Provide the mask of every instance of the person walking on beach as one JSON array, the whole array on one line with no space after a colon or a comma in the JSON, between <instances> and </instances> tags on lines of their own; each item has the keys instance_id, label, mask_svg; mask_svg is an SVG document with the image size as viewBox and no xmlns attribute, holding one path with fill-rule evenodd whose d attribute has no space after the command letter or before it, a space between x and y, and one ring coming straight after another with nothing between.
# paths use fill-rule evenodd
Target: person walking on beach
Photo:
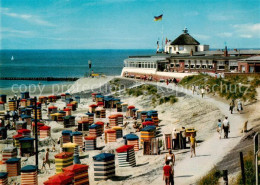
<instances>
[{"instance_id":1,"label":"person walking on beach","mask_svg":"<svg viewBox=\"0 0 260 185\"><path fill-rule=\"evenodd\" d=\"M182 149L186 149L186 131L185 127L182 127L181 134L181 142L182 146L181 147Z\"/></svg>"},{"instance_id":2,"label":"person walking on beach","mask_svg":"<svg viewBox=\"0 0 260 185\"><path fill-rule=\"evenodd\" d=\"M192 91L193 95L194 95L196 87L194 86L196 85L192 85Z\"/></svg>"},{"instance_id":3,"label":"person walking on beach","mask_svg":"<svg viewBox=\"0 0 260 185\"><path fill-rule=\"evenodd\" d=\"M219 139L221 139L222 127L222 123L220 119L218 119L217 126L217 131L219 135Z\"/></svg>"},{"instance_id":4,"label":"person walking on beach","mask_svg":"<svg viewBox=\"0 0 260 185\"><path fill-rule=\"evenodd\" d=\"M174 183L174 169L175 159L175 155L173 154L171 149L169 149L169 153L166 154L165 159L165 164L168 160L169 164L170 167L171 165L172 170L172 175L171 173L170 178L169 181L170 179L170 184L173 185Z\"/></svg>"},{"instance_id":5,"label":"person walking on beach","mask_svg":"<svg viewBox=\"0 0 260 185\"><path fill-rule=\"evenodd\" d=\"M201 90L201 95L203 99L205 92L205 91L204 87L202 87Z\"/></svg>"},{"instance_id":6,"label":"person walking on beach","mask_svg":"<svg viewBox=\"0 0 260 185\"><path fill-rule=\"evenodd\" d=\"M229 109L231 114L233 114L233 111L234 107L232 102L231 101Z\"/></svg>"},{"instance_id":7,"label":"person walking on beach","mask_svg":"<svg viewBox=\"0 0 260 185\"><path fill-rule=\"evenodd\" d=\"M197 144L196 139L194 133L192 133L190 137L190 144L191 158L194 156L195 157L196 157L196 153L195 148Z\"/></svg>"},{"instance_id":8,"label":"person walking on beach","mask_svg":"<svg viewBox=\"0 0 260 185\"><path fill-rule=\"evenodd\" d=\"M175 149L177 148L178 141L177 140L177 132L175 128L174 127L172 134L172 148Z\"/></svg>"},{"instance_id":9,"label":"person walking on beach","mask_svg":"<svg viewBox=\"0 0 260 185\"><path fill-rule=\"evenodd\" d=\"M240 114L241 113L243 109L241 100L239 98L237 105L237 110Z\"/></svg>"},{"instance_id":10,"label":"person walking on beach","mask_svg":"<svg viewBox=\"0 0 260 185\"><path fill-rule=\"evenodd\" d=\"M228 138L228 134L230 131L230 124L229 123L227 115L223 121L222 127L224 131L224 138Z\"/></svg>"},{"instance_id":11,"label":"person walking on beach","mask_svg":"<svg viewBox=\"0 0 260 185\"><path fill-rule=\"evenodd\" d=\"M43 157L43 164L41 170L43 170L43 167L46 171L46 164L48 164L49 166L49 170L50 168L50 164L49 155L49 148L46 149L45 157Z\"/></svg>"},{"instance_id":12,"label":"person walking on beach","mask_svg":"<svg viewBox=\"0 0 260 185\"><path fill-rule=\"evenodd\" d=\"M165 181L165 185L170 185L170 177L173 173L171 166L169 165L169 161L166 161L166 164L163 168L163 180Z\"/></svg>"},{"instance_id":13,"label":"person walking on beach","mask_svg":"<svg viewBox=\"0 0 260 185\"><path fill-rule=\"evenodd\" d=\"M165 164L168 160L169 161L169 165L173 167L175 163L175 155L173 154L171 149L169 149L168 152L165 157Z\"/></svg>"},{"instance_id":14,"label":"person walking on beach","mask_svg":"<svg viewBox=\"0 0 260 185\"><path fill-rule=\"evenodd\" d=\"M196 88L197 95L199 95L200 89L199 85L198 87L197 85Z\"/></svg>"}]
</instances>

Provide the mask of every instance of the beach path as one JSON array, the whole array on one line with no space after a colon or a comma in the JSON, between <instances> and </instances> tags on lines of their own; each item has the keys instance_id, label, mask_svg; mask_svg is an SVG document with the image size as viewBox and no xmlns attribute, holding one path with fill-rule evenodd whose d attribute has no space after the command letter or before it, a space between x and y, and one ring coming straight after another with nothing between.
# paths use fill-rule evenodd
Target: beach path
<instances>
[{"instance_id":1,"label":"beach path","mask_svg":"<svg viewBox=\"0 0 260 185\"><path fill-rule=\"evenodd\" d=\"M200 143L196 149L196 157L190 158L190 153L185 154L184 160L177 161L174 168L175 174L174 173L175 184L182 185L191 184L195 184L198 180L209 172L217 163L221 161L226 154L234 147L238 144L243 134L241 134L241 129L243 125L246 120L243 116L235 111L234 115L229 113L229 105L223 102L207 96L202 99L200 95L194 95L194 98L198 98L204 101L210 102L220 109L222 114L228 116L228 120L230 121L230 133L228 139L219 139L217 132L204 142ZM193 96L191 91L186 89L180 88L171 84L167 86L166 84L156 83L157 85L169 88L173 88L179 92L183 92L189 95ZM162 177L162 169L159 177L154 179L150 184L163 184ZM154 82L150 84L155 84Z\"/></svg>"}]
</instances>

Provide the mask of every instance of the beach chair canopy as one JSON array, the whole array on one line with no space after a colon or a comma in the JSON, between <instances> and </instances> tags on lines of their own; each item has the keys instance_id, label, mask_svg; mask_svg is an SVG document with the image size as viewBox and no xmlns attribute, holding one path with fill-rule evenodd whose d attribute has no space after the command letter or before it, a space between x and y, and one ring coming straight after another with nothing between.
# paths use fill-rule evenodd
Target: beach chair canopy
<instances>
[{"instance_id":1,"label":"beach chair canopy","mask_svg":"<svg viewBox=\"0 0 260 185\"><path fill-rule=\"evenodd\" d=\"M149 125L144 128L140 130L142 131L146 131L150 132L156 130L156 126Z\"/></svg>"},{"instance_id":2,"label":"beach chair canopy","mask_svg":"<svg viewBox=\"0 0 260 185\"><path fill-rule=\"evenodd\" d=\"M72 133L72 131L70 130L63 130L62 133L62 135L71 135Z\"/></svg>"},{"instance_id":3,"label":"beach chair canopy","mask_svg":"<svg viewBox=\"0 0 260 185\"><path fill-rule=\"evenodd\" d=\"M37 167L33 165L26 165L28 166L24 166L23 169L22 167L20 171L23 172L33 172L37 171Z\"/></svg>"},{"instance_id":4,"label":"beach chair canopy","mask_svg":"<svg viewBox=\"0 0 260 185\"><path fill-rule=\"evenodd\" d=\"M72 133L72 136L82 135L82 132L76 131Z\"/></svg>"},{"instance_id":5,"label":"beach chair canopy","mask_svg":"<svg viewBox=\"0 0 260 185\"><path fill-rule=\"evenodd\" d=\"M22 159L20 158L11 158L7 160L6 163L9 164L17 163Z\"/></svg>"},{"instance_id":6,"label":"beach chair canopy","mask_svg":"<svg viewBox=\"0 0 260 185\"><path fill-rule=\"evenodd\" d=\"M136 140L140 138L136 135L134 134L133 134L128 134L122 137L127 140Z\"/></svg>"},{"instance_id":7,"label":"beach chair canopy","mask_svg":"<svg viewBox=\"0 0 260 185\"><path fill-rule=\"evenodd\" d=\"M7 172L0 172L0 179L2 179L7 178L8 174Z\"/></svg>"},{"instance_id":8,"label":"beach chair canopy","mask_svg":"<svg viewBox=\"0 0 260 185\"><path fill-rule=\"evenodd\" d=\"M89 129L94 129L102 127L100 126L102 125L92 124L93 125L89 126Z\"/></svg>"},{"instance_id":9,"label":"beach chair canopy","mask_svg":"<svg viewBox=\"0 0 260 185\"><path fill-rule=\"evenodd\" d=\"M63 169L64 172L68 172L67 171L75 173L83 171L87 171L89 166L87 165L79 164L75 164L64 168Z\"/></svg>"},{"instance_id":10,"label":"beach chair canopy","mask_svg":"<svg viewBox=\"0 0 260 185\"><path fill-rule=\"evenodd\" d=\"M103 161L110 160L114 160L115 156L114 154L108 153L103 153L99 154L95 156L93 156L93 159L97 161Z\"/></svg>"},{"instance_id":11,"label":"beach chair canopy","mask_svg":"<svg viewBox=\"0 0 260 185\"><path fill-rule=\"evenodd\" d=\"M73 153L71 152L62 152L60 153L55 155L54 157L57 158L61 159L68 158L73 156Z\"/></svg>"},{"instance_id":12,"label":"beach chair canopy","mask_svg":"<svg viewBox=\"0 0 260 185\"><path fill-rule=\"evenodd\" d=\"M86 115L90 116L94 116L94 113L86 113Z\"/></svg>"},{"instance_id":13,"label":"beach chair canopy","mask_svg":"<svg viewBox=\"0 0 260 185\"><path fill-rule=\"evenodd\" d=\"M134 148L134 145L124 145L116 149L117 154L118 153L122 153Z\"/></svg>"},{"instance_id":14,"label":"beach chair canopy","mask_svg":"<svg viewBox=\"0 0 260 185\"><path fill-rule=\"evenodd\" d=\"M95 140L97 138L94 136L87 136L86 135L85 140Z\"/></svg>"},{"instance_id":15,"label":"beach chair canopy","mask_svg":"<svg viewBox=\"0 0 260 185\"><path fill-rule=\"evenodd\" d=\"M45 125L45 126L40 127L40 130L50 130L52 128L50 127Z\"/></svg>"}]
</instances>

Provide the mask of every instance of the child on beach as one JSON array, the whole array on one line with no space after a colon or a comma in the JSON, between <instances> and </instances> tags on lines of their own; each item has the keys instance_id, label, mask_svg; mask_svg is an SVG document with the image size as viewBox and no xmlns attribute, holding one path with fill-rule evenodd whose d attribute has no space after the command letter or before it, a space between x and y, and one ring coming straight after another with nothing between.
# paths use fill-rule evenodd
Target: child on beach
<instances>
[{"instance_id":1,"label":"child on beach","mask_svg":"<svg viewBox=\"0 0 260 185\"><path fill-rule=\"evenodd\" d=\"M173 174L171 166L169 165L169 161L166 161L166 164L163 168L163 172L164 170L163 175L163 180L165 181L165 185L170 185L170 178L171 174Z\"/></svg>"},{"instance_id":2,"label":"child on beach","mask_svg":"<svg viewBox=\"0 0 260 185\"><path fill-rule=\"evenodd\" d=\"M174 169L175 159L175 155L173 154L171 149L169 149L169 153L166 154L165 159L165 164L168 160L169 164L170 167L171 165L172 170L172 174L170 176L170 184L174 185L172 184L174 184Z\"/></svg>"},{"instance_id":3,"label":"child on beach","mask_svg":"<svg viewBox=\"0 0 260 185\"><path fill-rule=\"evenodd\" d=\"M221 139L222 127L222 123L220 119L218 119L217 126L217 131L219 135L219 139Z\"/></svg>"}]
</instances>

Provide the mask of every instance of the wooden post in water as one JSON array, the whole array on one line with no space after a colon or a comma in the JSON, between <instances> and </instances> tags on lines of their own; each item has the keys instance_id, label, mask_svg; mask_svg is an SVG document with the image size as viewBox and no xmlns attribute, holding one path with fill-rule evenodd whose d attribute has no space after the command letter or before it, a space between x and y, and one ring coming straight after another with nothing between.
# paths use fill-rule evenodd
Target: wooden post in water
<instances>
[{"instance_id":1,"label":"wooden post in water","mask_svg":"<svg viewBox=\"0 0 260 185\"><path fill-rule=\"evenodd\" d=\"M245 172L244 165L243 154L244 153L240 152L240 158L241 172L243 184L246 185Z\"/></svg>"}]
</instances>

